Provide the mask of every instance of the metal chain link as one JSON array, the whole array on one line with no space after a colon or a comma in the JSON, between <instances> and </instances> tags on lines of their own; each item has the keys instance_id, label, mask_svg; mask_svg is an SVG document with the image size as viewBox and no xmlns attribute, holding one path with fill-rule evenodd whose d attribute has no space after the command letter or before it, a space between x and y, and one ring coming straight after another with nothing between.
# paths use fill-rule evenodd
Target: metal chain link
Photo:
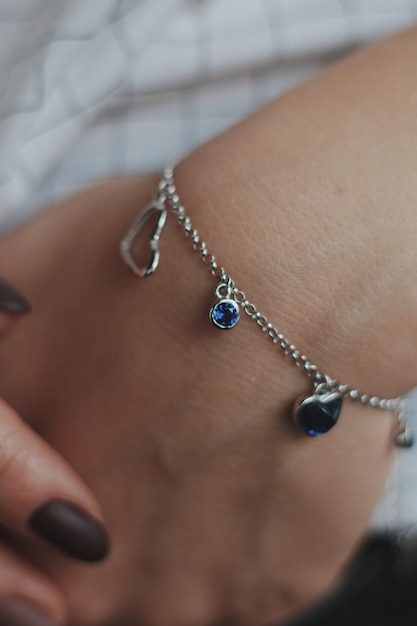
<instances>
[{"instance_id":1,"label":"metal chain link","mask_svg":"<svg viewBox=\"0 0 417 626\"><path fill-rule=\"evenodd\" d=\"M219 265L214 254L209 251L206 244L200 237L181 203L174 182L174 165L166 165L155 197L164 203L168 203L180 226L188 239L192 241L193 248L200 256L203 262L209 266L212 276L220 281L218 288L224 289L223 293L219 290L218 295L227 295L233 299L250 319L254 320L263 333L276 345L283 351L284 355L290 358L296 366L302 369L308 376L312 378L316 389L320 385L325 385L326 391L336 391L343 396L367 406L395 412L401 421L406 409L404 397L388 398L383 398L366 394L359 389L342 383L326 374L293 344L272 324L264 314L260 312L254 304L248 300L244 292L236 287L234 282L223 266Z\"/></svg>"}]
</instances>

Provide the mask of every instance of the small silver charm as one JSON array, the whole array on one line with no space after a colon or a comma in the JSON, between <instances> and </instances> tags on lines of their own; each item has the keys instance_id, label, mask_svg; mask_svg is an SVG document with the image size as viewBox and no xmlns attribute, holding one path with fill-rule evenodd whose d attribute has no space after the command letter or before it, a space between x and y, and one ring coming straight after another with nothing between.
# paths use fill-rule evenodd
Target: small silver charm
<instances>
[{"instance_id":1,"label":"small silver charm","mask_svg":"<svg viewBox=\"0 0 417 626\"><path fill-rule=\"evenodd\" d=\"M120 250L122 257L125 262L136 275L142 278L146 277L153 273L158 267L160 255L159 250L159 240L167 219L167 210L164 203L161 199L156 199L148 204L132 225L120 244ZM151 219L156 217L156 222L149 239L150 255L149 260L147 265L141 268L137 264L133 258L132 253L132 247L140 232L146 223Z\"/></svg>"},{"instance_id":2,"label":"small silver charm","mask_svg":"<svg viewBox=\"0 0 417 626\"><path fill-rule=\"evenodd\" d=\"M404 448L411 448L414 443L414 438L409 426L408 422L402 419L399 419L399 423L400 429L395 438L395 443L397 447Z\"/></svg>"},{"instance_id":3,"label":"small silver charm","mask_svg":"<svg viewBox=\"0 0 417 626\"><path fill-rule=\"evenodd\" d=\"M293 417L297 425L302 429L304 433L311 437L318 436L327 432L336 424L342 410L343 396L337 391L331 389L326 381L317 385L312 395L302 397L297 400L294 406L293 413Z\"/></svg>"},{"instance_id":4,"label":"small silver charm","mask_svg":"<svg viewBox=\"0 0 417 626\"><path fill-rule=\"evenodd\" d=\"M404 448L411 448L414 443L414 439L412 434L408 426L409 425L405 425L403 430L398 433L395 439L395 443L397 447Z\"/></svg>"},{"instance_id":5,"label":"small silver charm","mask_svg":"<svg viewBox=\"0 0 417 626\"><path fill-rule=\"evenodd\" d=\"M213 324L218 328L225 330L233 328L238 322L240 318L240 312L238 303L230 297L231 290L229 284L221 282L217 287L216 292L217 299L212 306L209 313L209 317Z\"/></svg>"}]
</instances>

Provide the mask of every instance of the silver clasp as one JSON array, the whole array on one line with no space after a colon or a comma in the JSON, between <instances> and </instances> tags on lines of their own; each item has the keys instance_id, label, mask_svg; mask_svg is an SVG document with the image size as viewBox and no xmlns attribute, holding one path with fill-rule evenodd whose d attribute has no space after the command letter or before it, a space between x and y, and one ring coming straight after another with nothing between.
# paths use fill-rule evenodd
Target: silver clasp
<instances>
[{"instance_id":1,"label":"silver clasp","mask_svg":"<svg viewBox=\"0 0 417 626\"><path fill-rule=\"evenodd\" d=\"M409 424L406 418L407 407L406 403L404 399L402 399L396 412L398 420L398 425L399 429L395 438L395 444L399 447L405 448L409 448L413 446L414 440L413 435L410 429Z\"/></svg>"},{"instance_id":2,"label":"silver clasp","mask_svg":"<svg viewBox=\"0 0 417 626\"><path fill-rule=\"evenodd\" d=\"M120 243L120 252L123 259L134 274L142 278L149 276L157 269L160 257L159 246L159 240L167 219L167 211L162 198L156 198L149 204L145 208L132 225ZM140 232L149 219L156 216L156 222L149 239L150 255L147 265L143 267L138 266L132 255L132 247Z\"/></svg>"}]
</instances>

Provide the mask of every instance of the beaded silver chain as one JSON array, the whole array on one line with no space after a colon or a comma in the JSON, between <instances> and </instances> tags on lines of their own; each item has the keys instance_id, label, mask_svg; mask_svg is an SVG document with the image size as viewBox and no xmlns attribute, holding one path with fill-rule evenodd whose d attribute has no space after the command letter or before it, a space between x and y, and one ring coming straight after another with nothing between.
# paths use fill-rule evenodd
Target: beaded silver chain
<instances>
[{"instance_id":1,"label":"beaded silver chain","mask_svg":"<svg viewBox=\"0 0 417 626\"><path fill-rule=\"evenodd\" d=\"M159 262L159 240L166 222L169 207L185 235L191 242L193 247L218 283L215 289L216 301L210 311L210 317L215 326L222 329L233 328L239 319L239 309L244 312L276 346L313 380L313 393L296 402L293 415L296 422L307 435L314 436L324 433L334 426L340 414L343 399L348 398L363 405L392 412L397 416L399 426L395 441L398 447L411 447L413 439L406 420L406 402L404 397L384 398L369 395L326 374L293 344L286 337L246 296L245 292L239 289L230 275L217 261L215 256L207 247L205 242L194 227L181 202L174 181L174 165L167 165L164 169L158 188L150 202L135 221L120 243L122 258L134 273L142 278L150 275L157 269ZM142 228L151 219L156 220L150 239L151 256L147 265L141 269L133 258L132 247Z\"/></svg>"}]
</instances>

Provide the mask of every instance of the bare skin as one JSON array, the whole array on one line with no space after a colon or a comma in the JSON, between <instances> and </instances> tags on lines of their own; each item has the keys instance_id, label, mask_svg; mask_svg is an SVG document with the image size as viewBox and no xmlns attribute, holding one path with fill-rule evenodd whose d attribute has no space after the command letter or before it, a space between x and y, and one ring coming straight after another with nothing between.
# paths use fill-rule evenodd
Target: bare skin
<instances>
[{"instance_id":1,"label":"bare skin","mask_svg":"<svg viewBox=\"0 0 417 626\"><path fill-rule=\"evenodd\" d=\"M116 251L119 239L154 190L155 178L127 178L108 182L71 199L10 234L1 242L0 261L4 274L27 292L35 312L0 348L1 394L74 466L100 500L112 536L113 552L107 562L90 570L26 542L18 546L57 581L69 599L72 626L203 626L220 623L254 626L290 616L326 590L352 554L383 487L393 456L394 417L347 402L340 423L328 435L312 440L302 436L288 418L292 401L310 388L304 376L274 349L247 319L229 334L216 331L206 319L215 284L172 220L165 232L160 269L153 277L139 283L123 266ZM204 238L249 297L325 371L374 395L398 395L416 384L417 287L416 218L417 107L414 64L417 52L417 31L412 31L353 57L273 103L197 151L178 166L177 181L183 201Z\"/></svg>"}]
</instances>

